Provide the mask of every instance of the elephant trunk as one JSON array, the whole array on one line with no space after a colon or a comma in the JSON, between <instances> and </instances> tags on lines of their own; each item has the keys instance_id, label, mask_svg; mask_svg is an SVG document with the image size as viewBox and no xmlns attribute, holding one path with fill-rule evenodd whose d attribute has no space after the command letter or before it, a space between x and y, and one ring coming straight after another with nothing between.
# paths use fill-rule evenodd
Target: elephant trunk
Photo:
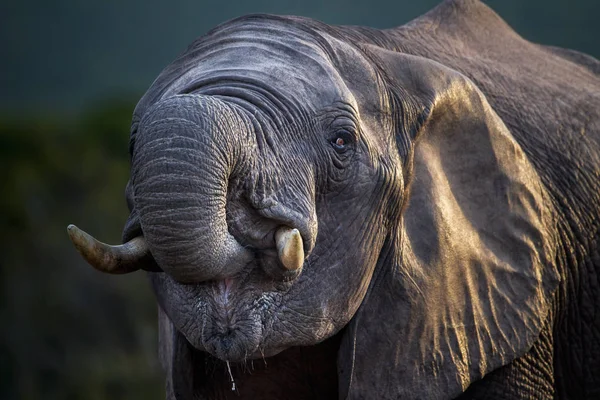
<instances>
[{"instance_id":1,"label":"elephant trunk","mask_svg":"<svg viewBox=\"0 0 600 400\"><path fill-rule=\"evenodd\" d=\"M134 203L139 215L142 231L156 261L161 268L179 281L190 283L226 278L240 271L252 258L252 252L245 248L229 233L226 220L226 201L228 185L233 174L238 174L245 166L245 150L250 142L251 125L238 110L218 99L197 95L180 95L163 100L153 106L146 114L140 123L138 132L135 138L132 162L132 180L134 191Z\"/></svg>"}]
</instances>

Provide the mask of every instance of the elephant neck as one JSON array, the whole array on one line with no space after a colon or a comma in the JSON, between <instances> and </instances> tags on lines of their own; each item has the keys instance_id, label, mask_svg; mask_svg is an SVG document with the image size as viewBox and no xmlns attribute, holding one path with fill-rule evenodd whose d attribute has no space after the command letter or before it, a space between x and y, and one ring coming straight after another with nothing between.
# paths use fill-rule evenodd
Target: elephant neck
<instances>
[{"instance_id":1,"label":"elephant neck","mask_svg":"<svg viewBox=\"0 0 600 400\"><path fill-rule=\"evenodd\" d=\"M299 347L294 347L268 358L230 364L231 376L226 363L206 355L203 362L196 363L196 368L202 369L203 379L195 380L195 397L210 400L222 400L233 399L237 400L254 399L272 400L287 399L326 399L337 398L338 389L337 378L337 354L340 342L339 334L315 346Z\"/></svg>"}]
</instances>

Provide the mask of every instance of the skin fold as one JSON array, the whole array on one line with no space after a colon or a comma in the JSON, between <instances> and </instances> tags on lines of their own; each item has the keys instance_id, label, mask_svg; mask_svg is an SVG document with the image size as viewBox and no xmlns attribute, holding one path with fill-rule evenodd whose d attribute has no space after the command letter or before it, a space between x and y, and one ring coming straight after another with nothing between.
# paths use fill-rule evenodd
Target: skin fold
<instances>
[{"instance_id":1,"label":"skin fold","mask_svg":"<svg viewBox=\"0 0 600 400\"><path fill-rule=\"evenodd\" d=\"M166 377L167 399L439 399L600 398L600 101L600 62L576 51L531 44L520 37L488 7L475 0L453 0L402 26L388 30L328 25L307 18L253 15L226 22L197 40L159 75L135 108L130 139L131 175L126 194L131 214L123 232L124 243L142 236L153 260L144 262L159 305L159 354ZM284 258L282 233L297 230Z\"/></svg>"}]
</instances>

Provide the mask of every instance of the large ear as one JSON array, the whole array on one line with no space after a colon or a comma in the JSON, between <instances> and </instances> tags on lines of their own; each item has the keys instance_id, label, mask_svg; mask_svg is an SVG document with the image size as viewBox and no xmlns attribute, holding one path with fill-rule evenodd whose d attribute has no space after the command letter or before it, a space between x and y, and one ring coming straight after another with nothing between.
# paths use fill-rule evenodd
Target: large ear
<instances>
[{"instance_id":1,"label":"large ear","mask_svg":"<svg viewBox=\"0 0 600 400\"><path fill-rule=\"evenodd\" d=\"M346 331L338 361L341 399L451 399L488 373L525 354L536 340L547 316L559 278L554 262L553 220L542 183L524 152L474 83L458 72L423 58L372 48L373 57L385 74L392 91L398 89L422 103L426 116L410 143L410 188L406 190L408 201L395 231L390 234L364 301Z\"/></svg>"}]
</instances>

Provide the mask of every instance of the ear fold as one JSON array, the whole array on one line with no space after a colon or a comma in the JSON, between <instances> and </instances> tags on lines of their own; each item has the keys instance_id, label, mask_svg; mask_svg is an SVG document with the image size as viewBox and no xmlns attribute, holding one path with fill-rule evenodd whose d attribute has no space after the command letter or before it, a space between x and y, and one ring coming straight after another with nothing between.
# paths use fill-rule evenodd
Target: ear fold
<instances>
[{"instance_id":1,"label":"ear fold","mask_svg":"<svg viewBox=\"0 0 600 400\"><path fill-rule=\"evenodd\" d=\"M169 318L164 312L160 306L158 306L159 357L160 364L166 376L166 400L194 399L193 388L193 353L189 344L181 334L177 331Z\"/></svg>"},{"instance_id":2,"label":"ear fold","mask_svg":"<svg viewBox=\"0 0 600 400\"><path fill-rule=\"evenodd\" d=\"M519 145L477 87L463 75L430 60L373 48L376 58L393 83L423 102L429 114L412 142L412 169L408 203L397 229L389 238L365 300L347 330L339 356L340 376L340 392L350 399L437 399L454 398L466 389L473 381L525 354L536 340L546 318L559 277L554 265L552 217L549 213L540 179Z\"/></svg>"}]
</instances>

